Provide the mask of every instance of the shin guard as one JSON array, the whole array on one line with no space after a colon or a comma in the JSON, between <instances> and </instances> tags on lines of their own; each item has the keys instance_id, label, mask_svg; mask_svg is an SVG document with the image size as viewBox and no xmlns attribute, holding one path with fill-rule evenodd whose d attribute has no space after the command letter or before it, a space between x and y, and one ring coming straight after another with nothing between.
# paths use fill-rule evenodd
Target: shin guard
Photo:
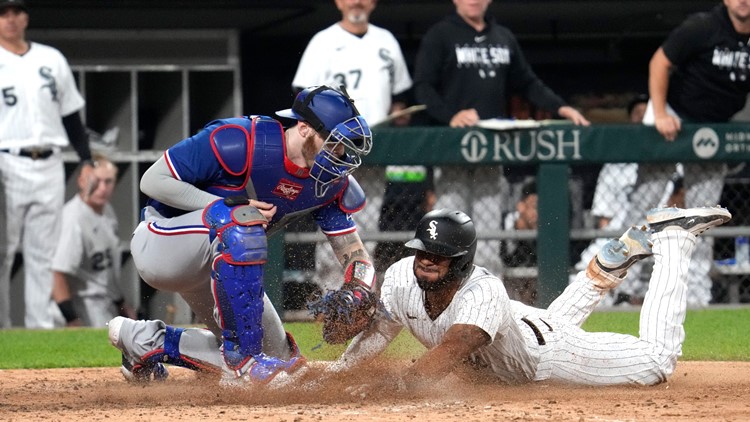
<instances>
[{"instance_id":1,"label":"shin guard","mask_svg":"<svg viewBox=\"0 0 750 422\"><path fill-rule=\"evenodd\" d=\"M262 320L264 291L263 286L263 273L264 265L267 260L267 239L263 225L267 222L259 211L243 202L228 198L214 202L204 211L204 222L210 229L211 239L215 248L215 255L212 271L212 288L215 302L217 322L222 329L224 361L231 370L239 371L253 356L261 353L263 333Z\"/></svg>"}]
</instances>

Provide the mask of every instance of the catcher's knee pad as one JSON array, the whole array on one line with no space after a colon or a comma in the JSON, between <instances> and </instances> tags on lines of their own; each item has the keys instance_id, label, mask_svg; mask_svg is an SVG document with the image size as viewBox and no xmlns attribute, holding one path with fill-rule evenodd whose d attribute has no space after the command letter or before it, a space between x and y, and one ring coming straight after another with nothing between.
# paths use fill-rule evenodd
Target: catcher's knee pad
<instances>
[{"instance_id":1,"label":"catcher's knee pad","mask_svg":"<svg viewBox=\"0 0 750 422\"><path fill-rule=\"evenodd\" d=\"M263 286L263 270L267 257L267 240L265 230L262 225L267 221L257 209L247 204L246 199L239 201L229 198L212 203L204 213L204 222L210 229L212 240L218 239L217 255L213 262L212 275L212 284L217 314L217 321L222 329L224 360L231 369L241 368L251 357L261 352L263 334L262 321L264 291Z\"/></svg>"},{"instance_id":2,"label":"catcher's knee pad","mask_svg":"<svg viewBox=\"0 0 750 422\"><path fill-rule=\"evenodd\" d=\"M237 265L243 265L264 264L267 260L267 240L265 230L263 226L267 221L260 211L247 204L247 199L230 197L213 202L204 210L203 217L204 224L210 229L209 233L211 242L218 238L217 251L226 262Z\"/></svg>"}]
</instances>

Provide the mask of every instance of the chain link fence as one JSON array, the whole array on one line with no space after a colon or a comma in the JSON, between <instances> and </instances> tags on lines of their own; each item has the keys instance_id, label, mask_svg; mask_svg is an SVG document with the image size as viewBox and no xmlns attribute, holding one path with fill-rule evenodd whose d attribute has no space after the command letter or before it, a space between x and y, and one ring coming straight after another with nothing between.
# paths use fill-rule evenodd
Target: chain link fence
<instances>
[{"instance_id":1,"label":"chain link fence","mask_svg":"<svg viewBox=\"0 0 750 422\"><path fill-rule=\"evenodd\" d=\"M354 174L367 196L367 206L354 216L360 234L381 275L390 264L411 253L400 245L412 236L417 223L427 210L447 207L465 211L474 219L479 238L476 263L501 276L512 298L533 304L537 285L536 240L536 167L481 166L363 166ZM645 223L646 206L637 210L633 201L643 204L646 196L656 205L698 206L712 203L699 203L701 195L690 194L685 181L704 180L703 174L685 174L686 165L660 165L663 184L648 180L638 188L639 166L635 163L608 163L603 165L571 165L569 183L571 241L569 266L571 276L584 268L606 240L620 235L629 226ZM688 304L695 306L723 303L750 303L750 257L737 255L734 245L750 235L750 169L743 164L728 165L723 177L718 178L719 188L709 189L718 203L732 211L733 219L727 224L701 235L690 268ZM286 269L284 273L284 308L300 309L308 297L316 292L338 288L342 282L341 268L322 235L310 219L286 231ZM604 299L604 304L612 306L639 305L647 288L651 263L647 260L631 269L625 282Z\"/></svg>"}]
</instances>

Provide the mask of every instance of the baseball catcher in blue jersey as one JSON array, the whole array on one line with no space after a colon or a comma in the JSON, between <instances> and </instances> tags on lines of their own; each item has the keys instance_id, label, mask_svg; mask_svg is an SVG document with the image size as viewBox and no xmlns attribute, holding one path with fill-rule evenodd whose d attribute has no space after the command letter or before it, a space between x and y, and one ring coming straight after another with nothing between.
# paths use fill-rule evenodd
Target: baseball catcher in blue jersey
<instances>
[{"instance_id":1,"label":"baseball catcher in blue jersey","mask_svg":"<svg viewBox=\"0 0 750 422\"><path fill-rule=\"evenodd\" d=\"M268 259L267 238L300 216L311 213L330 243L344 270L344 283L339 291L328 292L312 309L324 315L324 338L331 343L345 342L359 331L349 322L355 313L373 313L374 296L371 292L375 272L351 215L365 206L365 194L351 174L361 163L361 159L373 148L370 129L347 94L324 85L301 90L290 109L279 111L277 115L298 121L286 131L278 120L261 115L213 120L198 133L173 145L144 173L139 187L149 197L131 242L131 250L137 270L146 283L159 290L178 293L208 329L177 329L157 320L139 321L118 317L109 322L109 339L123 354L122 372L127 379L143 381L167 376L165 363L196 369L222 371L222 384L242 386L268 382L281 372L292 373L305 363L291 335L284 331L280 318L264 292L264 267Z\"/></svg>"}]
</instances>

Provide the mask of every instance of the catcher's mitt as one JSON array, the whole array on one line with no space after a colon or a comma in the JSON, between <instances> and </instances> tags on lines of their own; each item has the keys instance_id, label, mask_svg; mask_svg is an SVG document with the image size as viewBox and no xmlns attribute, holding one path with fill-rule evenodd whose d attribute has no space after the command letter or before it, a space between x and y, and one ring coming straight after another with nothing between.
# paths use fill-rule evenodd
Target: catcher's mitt
<instances>
[{"instance_id":1,"label":"catcher's mitt","mask_svg":"<svg viewBox=\"0 0 750 422\"><path fill-rule=\"evenodd\" d=\"M307 308L314 316L323 315L323 338L327 343L334 344L344 343L352 338L365 329L370 323L375 312L377 300L374 294L362 286L354 284L345 284L340 290L330 291L318 299L308 303Z\"/></svg>"}]
</instances>

